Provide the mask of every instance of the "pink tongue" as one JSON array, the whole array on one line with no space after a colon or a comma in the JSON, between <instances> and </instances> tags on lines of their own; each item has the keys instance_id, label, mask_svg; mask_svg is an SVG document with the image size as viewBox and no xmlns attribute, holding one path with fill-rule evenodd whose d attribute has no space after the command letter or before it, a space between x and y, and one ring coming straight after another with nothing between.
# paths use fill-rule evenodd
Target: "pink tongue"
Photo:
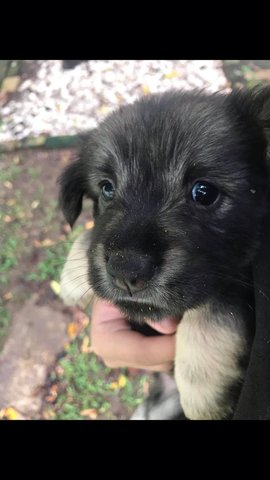
<instances>
[{"instance_id":1,"label":"pink tongue","mask_svg":"<svg viewBox=\"0 0 270 480\"><path fill-rule=\"evenodd\" d=\"M158 322L155 322L151 320L147 320L147 322L152 328L161 333L166 334L172 334L176 332L177 326L179 322L177 321L175 317L167 317Z\"/></svg>"}]
</instances>

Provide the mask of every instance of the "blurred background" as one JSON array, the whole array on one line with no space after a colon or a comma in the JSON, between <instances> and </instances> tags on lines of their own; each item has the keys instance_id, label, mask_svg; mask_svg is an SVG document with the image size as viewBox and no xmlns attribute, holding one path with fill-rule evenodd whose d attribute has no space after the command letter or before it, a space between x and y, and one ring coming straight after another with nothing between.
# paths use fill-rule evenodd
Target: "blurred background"
<instances>
[{"instance_id":1,"label":"blurred background","mask_svg":"<svg viewBox=\"0 0 270 480\"><path fill-rule=\"evenodd\" d=\"M59 297L59 276L72 242L80 232L93 227L91 205L85 202L83 213L71 232L57 206L58 191L57 179L65 166L75 158L79 133L94 127L109 113L122 104L131 103L139 97L173 88L201 88L212 92L221 90L227 93L233 87L253 87L256 83L270 83L270 61L211 60L203 61L121 60L117 61L61 60L0 60L0 419L127 419L148 393L153 377L147 372L131 369L110 370L92 353L89 335L90 325L90 312L64 306Z\"/></svg>"}]
</instances>

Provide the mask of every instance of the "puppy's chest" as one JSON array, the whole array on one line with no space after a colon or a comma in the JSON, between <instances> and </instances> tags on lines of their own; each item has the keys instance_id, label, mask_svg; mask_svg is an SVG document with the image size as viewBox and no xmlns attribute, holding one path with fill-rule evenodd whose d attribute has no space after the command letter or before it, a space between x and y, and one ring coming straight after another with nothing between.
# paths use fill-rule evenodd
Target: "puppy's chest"
<instances>
[{"instance_id":1,"label":"puppy's chest","mask_svg":"<svg viewBox=\"0 0 270 480\"><path fill-rule=\"evenodd\" d=\"M191 419L215 419L226 418L232 414L235 404L235 399L229 392L234 385L243 381L245 370L242 365L242 360L248 352L248 344L244 324L241 318L236 318L233 312L222 313L213 315L210 308L206 305L198 309L187 311L183 317L178 327L176 337L175 378L180 394L181 403L186 416Z\"/></svg>"}]
</instances>

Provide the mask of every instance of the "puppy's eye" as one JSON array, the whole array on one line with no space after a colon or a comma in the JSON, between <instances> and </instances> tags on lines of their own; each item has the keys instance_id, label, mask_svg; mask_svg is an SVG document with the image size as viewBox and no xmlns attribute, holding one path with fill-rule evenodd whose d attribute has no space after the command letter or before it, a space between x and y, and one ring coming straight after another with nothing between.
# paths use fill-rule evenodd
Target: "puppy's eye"
<instances>
[{"instance_id":1,"label":"puppy's eye","mask_svg":"<svg viewBox=\"0 0 270 480\"><path fill-rule=\"evenodd\" d=\"M103 198L107 201L109 201L113 199L114 197L115 191L114 187L112 183L108 181L105 181L100 185Z\"/></svg>"},{"instance_id":2,"label":"puppy's eye","mask_svg":"<svg viewBox=\"0 0 270 480\"><path fill-rule=\"evenodd\" d=\"M218 198L219 194L219 192L217 188L208 182L200 181L195 184L192 189L192 198L194 202L197 202L205 206L207 206L214 203L217 198Z\"/></svg>"}]
</instances>

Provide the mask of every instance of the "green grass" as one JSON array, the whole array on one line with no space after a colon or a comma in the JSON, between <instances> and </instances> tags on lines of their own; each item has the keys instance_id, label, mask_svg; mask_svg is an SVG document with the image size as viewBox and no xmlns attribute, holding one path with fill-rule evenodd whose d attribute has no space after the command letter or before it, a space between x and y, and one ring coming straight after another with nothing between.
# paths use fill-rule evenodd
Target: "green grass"
<instances>
[{"instance_id":1,"label":"green grass","mask_svg":"<svg viewBox=\"0 0 270 480\"><path fill-rule=\"evenodd\" d=\"M17 265L18 261L18 252L19 238L10 235L8 236L3 236L2 241L0 253L0 284L7 286L9 277L8 274L13 267ZM0 222L0 229L1 227L1 220Z\"/></svg>"},{"instance_id":2,"label":"green grass","mask_svg":"<svg viewBox=\"0 0 270 480\"><path fill-rule=\"evenodd\" d=\"M27 172L30 178L32 179L36 179L41 173L41 168L38 168L28 167Z\"/></svg>"},{"instance_id":3,"label":"green grass","mask_svg":"<svg viewBox=\"0 0 270 480\"><path fill-rule=\"evenodd\" d=\"M82 410L92 409L96 410L98 417L111 419L115 418L111 412L111 401L114 397L118 396L128 415L131 414L135 407L141 403L144 397L143 390L144 382L148 380L147 375L133 377L131 382L125 369L116 371L104 366L93 353L82 353L80 349L84 336L83 334L70 343L64 356L60 361L58 365L62 370L61 374L52 373L50 379L51 383L59 382L59 393L53 406L54 415L54 419L59 420L72 420L85 418L81 414ZM119 375L119 372L126 376L126 385L122 388L112 389L111 385Z\"/></svg>"},{"instance_id":4,"label":"green grass","mask_svg":"<svg viewBox=\"0 0 270 480\"><path fill-rule=\"evenodd\" d=\"M11 164L8 168L4 168L0 170L0 182L4 182L3 183L7 181L11 182L15 180L20 175L21 171L21 167L17 165Z\"/></svg>"},{"instance_id":5,"label":"green grass","mask_svg":"<svg viewBox=\"0 0 270 480\"><path fill-rule=\"evenodd\" d=\"M3 302L0 296L0 349L2 346L3 341L7 334L9 324L10 320L10 315Z\"/></svg>"},{"instance_id":6,"label":"green grass","mask_svg":"<svg viewBox=\"0 0 270 480\"><path fill-rule=\"evenodd\" d=\"M60 276L62 270L68 254L73 242L77 235L83 231L83 226L78 226L69 234L67 240L59 243L49 248L44 248L44 258L37 264L36 271L31 272L27 277L27 280L30 281L41 282L53 280L59 280Z\"/></svg>"}]
</instances>

